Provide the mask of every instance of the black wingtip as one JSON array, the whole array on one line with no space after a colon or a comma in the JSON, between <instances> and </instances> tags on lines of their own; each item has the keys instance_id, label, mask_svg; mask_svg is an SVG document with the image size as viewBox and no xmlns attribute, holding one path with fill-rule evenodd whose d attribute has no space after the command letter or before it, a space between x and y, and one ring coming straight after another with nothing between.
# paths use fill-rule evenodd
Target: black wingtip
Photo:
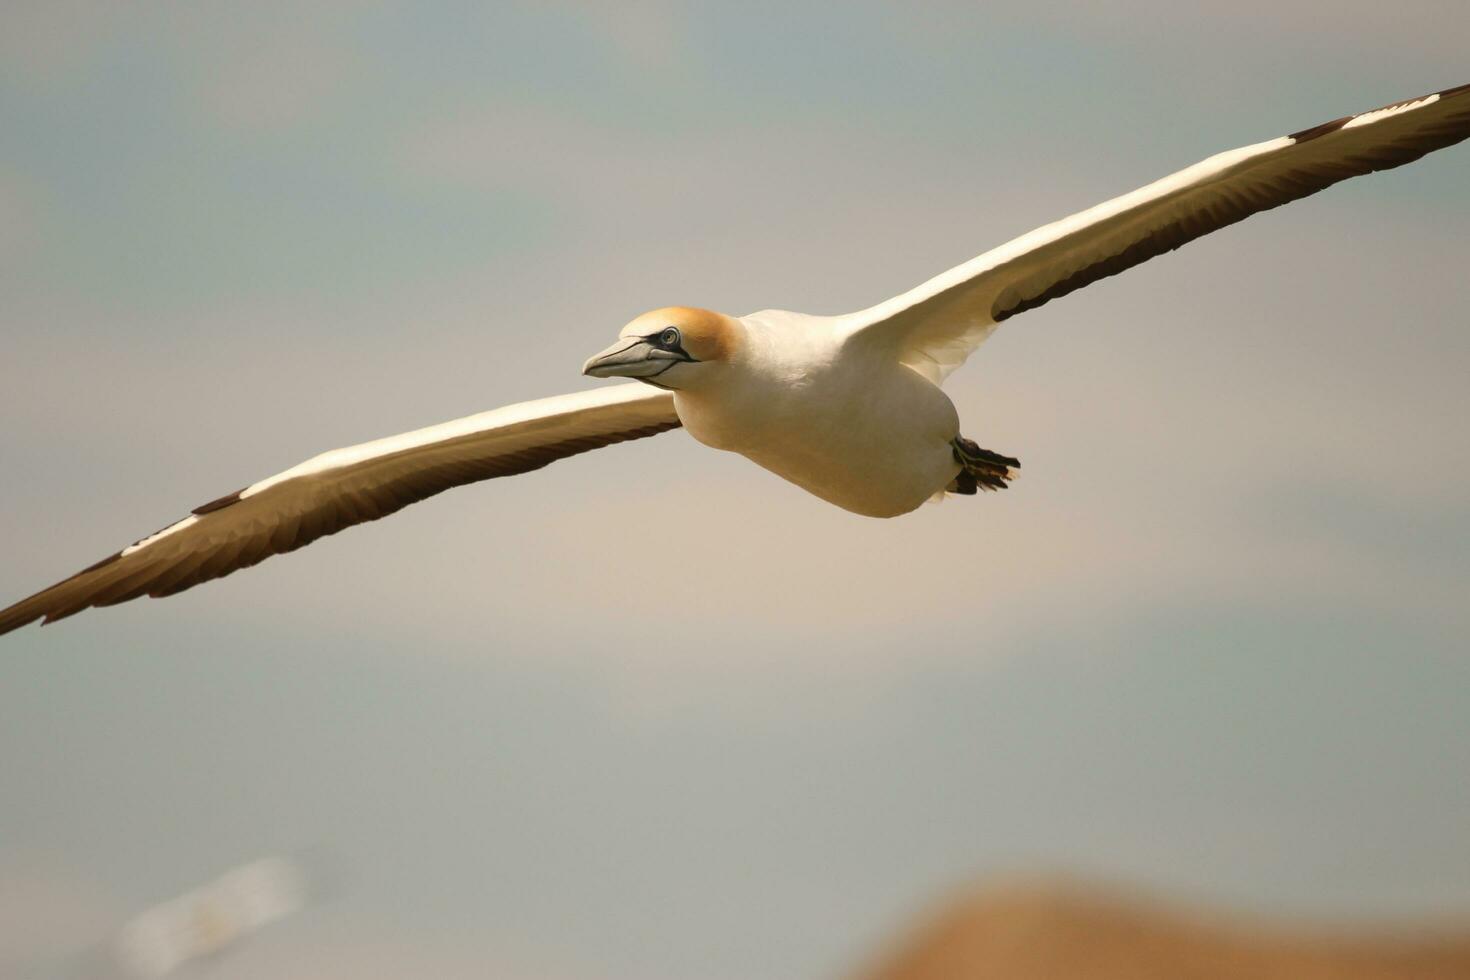
<instances>
[{"instance_id":1,"label":"black wingtip","mask_svg":"<svg viewBox=\"0 0 1470 980\"><path fill-rule=\"evenodd\" d=\"M1372 110L1347 116L1287 135L1298 144L1322 137L1341 129L1358 117L1372 113L1395 109L1438 96L1442 100L1470 91L1470 83L1468 83L1415 98L1401 101Z\"/></svg>"}]
</instances>

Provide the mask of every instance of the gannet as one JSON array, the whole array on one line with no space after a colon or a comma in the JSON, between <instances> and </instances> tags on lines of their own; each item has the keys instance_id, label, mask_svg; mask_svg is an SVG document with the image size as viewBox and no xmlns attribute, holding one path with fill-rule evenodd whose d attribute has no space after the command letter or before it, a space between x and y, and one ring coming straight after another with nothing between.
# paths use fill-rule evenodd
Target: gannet
<instances>
[{"instance_id":1,"label":"gannet","mask_svg":"<svg viewBox=\"0 0 1470 980\"><path fill-rule=\"evenodd\" d=\"M201 506L182 519L0 613L0 633L139 597L171 595L460 485L531 471L568 456L681 427L704 445L735 452L838 507L873 518L902 515L939 496L1005 488L1020 462L961 436L957 412L940 385L1001 322L1261 211L1310 195L1346 178L1396 167L1470 137L1470 85L1463 85L1220 154L1134 191L1028 233L876 306L848 315L816 316L771 309L738 317L675 305L640 315L621 330L616 342L584 364L586 376L634 378L636 382L517 404L408 433L329 452Z\"/></svg>"}]
</instances>

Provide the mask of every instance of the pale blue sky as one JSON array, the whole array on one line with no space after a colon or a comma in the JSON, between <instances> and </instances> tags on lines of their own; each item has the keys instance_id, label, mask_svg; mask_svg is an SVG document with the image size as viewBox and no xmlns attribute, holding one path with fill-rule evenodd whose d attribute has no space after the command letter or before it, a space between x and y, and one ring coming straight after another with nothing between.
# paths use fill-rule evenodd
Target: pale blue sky
<instances>
[{"instance_id":1,"label":"pale blue sky","mask_svg":"<svg viewBox=\"0 0 1470 980\"><path fill-rule=\"evenodd\" d=\"M89 949L138 910L258 855L315 847L343 869L336 897L212 966L221 979L289 976L722 980L841 976L948 888L1018 872L1084 874L1266 915L1387 920L1470 914L1470 452L1465 441L1470 148L1461 147L1265 215L1008 323L948 385L972 436L1026 461L1015 489L883 523L849 516L678 433L451 494L166 602L142 601L0 639L0 974L81 976ZM0 18L0 453L1 603L31 592L218 495L328 448L586 384L576 367L640 310L669 303L836 312L868 305L1017 234L1222 150L1470 79L1463 52L1470 14L1460 3L1339 3L1172 4L1130 1L1090 5L693 5L471 4L171 5L7 4Z\"/></svg>"}]
</instances>

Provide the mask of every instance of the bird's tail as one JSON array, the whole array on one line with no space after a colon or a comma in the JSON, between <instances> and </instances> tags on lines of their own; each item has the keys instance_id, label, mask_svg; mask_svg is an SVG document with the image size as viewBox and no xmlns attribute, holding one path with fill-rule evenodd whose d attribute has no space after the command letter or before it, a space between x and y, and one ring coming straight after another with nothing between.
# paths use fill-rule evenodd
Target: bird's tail
<instances>
[{"instance_id":1,"label":"bird's tail","mask_svg":"<svg viewBox=\"0 0 1470 980\"><path fill-rule=\"evenodd\" d=\"M952 443L954 458L963 467L946 488L947 492L965 495L974 495L979 490L1004 490L1016 476L1020 465L1019 460L980 447L971 440L958 436Z\"/></svg>"}]
</instances>

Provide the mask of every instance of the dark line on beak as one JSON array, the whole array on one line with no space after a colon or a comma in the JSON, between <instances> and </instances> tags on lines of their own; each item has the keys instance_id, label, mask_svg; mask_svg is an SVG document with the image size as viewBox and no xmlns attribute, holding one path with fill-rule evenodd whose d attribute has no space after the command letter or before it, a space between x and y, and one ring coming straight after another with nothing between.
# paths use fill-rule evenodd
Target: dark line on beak
<instances>
[{"instance_id":1,"label":"dark line on beak","mask_svg":"<svg viewBox=\"0 0 1470 980\"><path fill-rule=\"evenodd\" d=\"M641 339L635 339L627 346L616 351L609 352L605 353L599 357L599 361L607 358L616 356L629 350L633 347L644 341Z\"/></svg>"}]
</instances>

